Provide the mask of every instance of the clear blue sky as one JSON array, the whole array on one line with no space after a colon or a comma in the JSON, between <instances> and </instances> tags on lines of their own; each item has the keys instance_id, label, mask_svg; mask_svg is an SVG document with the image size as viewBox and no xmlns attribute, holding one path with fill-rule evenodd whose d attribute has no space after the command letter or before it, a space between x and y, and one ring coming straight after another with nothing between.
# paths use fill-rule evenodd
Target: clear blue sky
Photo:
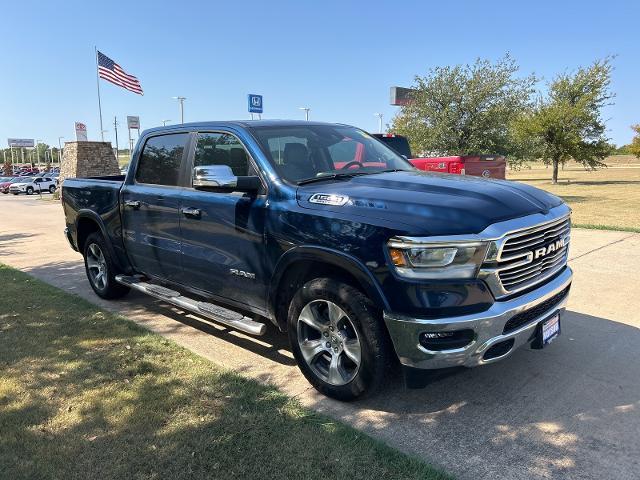
<instances>
[{"instance_id":1,"label":"clear blue sky","mask_svg":"<svg viewBox=\"0 0 640 480\"><path fill-rule=\"evenodd\" d=\"M5 147L7 137L38 138L57 145L57 136L73 139L73 121L86 122L90 139L99 137L95 70L94 45L140 79L146 95L142 97L101 81L103 112L107 139L113 141L113 116L124 124L126 115L140 115L142 128L159 125L162 119L179 120L178 104L171 96L186 95L185 121L247 118L246 93L264 94L265 118L303 118L299 106L311 106L311 119L349 123L375 132L378 126L373 112L383 112L387 123L397 110L388 104L390 85L411 85L414 76L433 66L472 62L477 56L495 60L508 51L520 64L523 74L533 72L547 80L560 71L571 70L610 54L617 54L612 86L617 95L615 106L607 108L609 135L616 144L628 143L633 135L629 125L640 122L640 36L638 32L640 1L537 1L533 2L449 1L442 2L408 1L235 1L169 2L133 1L32 2L27 0L3 2L0 53L4 68L0 81L0 140ZM126 138L126 128L120 127L120 139Z\"/></svg>"}]
</instances>

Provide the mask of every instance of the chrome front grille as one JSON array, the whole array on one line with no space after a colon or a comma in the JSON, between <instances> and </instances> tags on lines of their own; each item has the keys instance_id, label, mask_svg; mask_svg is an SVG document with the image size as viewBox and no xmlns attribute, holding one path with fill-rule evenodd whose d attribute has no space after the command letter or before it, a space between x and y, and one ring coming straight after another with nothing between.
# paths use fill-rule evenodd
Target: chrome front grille
<instances>
[{"instance_id":1,"label":"chrome front grille","mask_svg":"<svg viewBox=\"0 0 640 480\"><path fill-rule=\"evenodd\" d=\"M562 218L505 235L499 247L495 272L505 294L513 293L538 283L553 275L566 265L570 236L570 218L567 216Z\"/></svg>"}]
</instances>

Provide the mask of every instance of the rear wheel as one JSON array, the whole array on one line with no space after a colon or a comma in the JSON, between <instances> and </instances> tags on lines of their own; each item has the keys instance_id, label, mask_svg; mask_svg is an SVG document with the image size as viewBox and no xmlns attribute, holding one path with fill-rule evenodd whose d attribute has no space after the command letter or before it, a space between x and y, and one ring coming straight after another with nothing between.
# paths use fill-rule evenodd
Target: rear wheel
<instances>
[{"instance_id":1,"label":"rear wheel","mask_svg":"<svg viewBox=\"0 0 640 480\"><path fill-rule=\"evenodd\" d=\"M95 293L102 298L107 299L114 299L119 298L127 294L130 289L120 284L115 281L115 275L118 273L109 252L102 234L97 232L89 235L84 246L84 257L86 273L90 284Z\"/></svg>"},{"instance_id":2,"label":"rear wheel","mask_svg":"<svg viewBox=\"0 0 640 480\"><path fill-rule=\"evenodd\" d=\"M27 187L26 189L26 193L27 195L31 195L35 192L34 191L33 187Z\"/></svg>"},{"instance_id":3,"label":"rear wheel","mask_svg":"<svg viewBox=\"0 0 640 480\"><path fill-rule=\"evenodd\" d=\"M363 293L351 286L331 278L319 278L306 283L295 295L290 305L288 317L288 330L293 353L302 372L310 383L323 394L341 400L351 400L366 394L371 394L379 387L389 368L391 351L387 333L377 310Z\"/></svg>"}]
</instances>

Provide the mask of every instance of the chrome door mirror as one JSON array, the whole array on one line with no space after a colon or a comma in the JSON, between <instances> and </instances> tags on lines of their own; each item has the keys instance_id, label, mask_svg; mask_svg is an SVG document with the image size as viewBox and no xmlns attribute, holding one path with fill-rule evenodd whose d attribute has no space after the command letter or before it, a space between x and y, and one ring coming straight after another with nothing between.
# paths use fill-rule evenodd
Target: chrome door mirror
<instances>
[{"instance_id":1,"label":"chrome door mirror","mask_svg":"<svg viewBox=\"0 0 640 480\"><path fill-rule=\"evenodd\" d=\"M193 188L200 190L206 190L230 192L260 192L262 189L262 184L258 176L236 176L228 165L204 165L193 168Z\"/></svg>"},{"instance_id":2,"label":"chrome door mirror","mask_svg":"<svg viewBox=\"0 0 640 480\"><path fill-rule=\"evenodd\" d=\"M235 175L230 167L226 165L205 165L201 166L198 166L193 169L193 187L197 189L216 188L233 190L231 189L236 189L238 177Z\"/></svg>"}]
</instances>

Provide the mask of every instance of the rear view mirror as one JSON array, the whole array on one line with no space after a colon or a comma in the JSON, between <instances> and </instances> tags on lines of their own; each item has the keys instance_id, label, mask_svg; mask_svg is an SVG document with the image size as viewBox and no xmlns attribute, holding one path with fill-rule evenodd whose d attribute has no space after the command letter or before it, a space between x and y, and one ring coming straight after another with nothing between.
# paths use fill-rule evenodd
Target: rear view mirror
<instances>
[{"instance_id":1,"label":"rear view mirror","mask_svg":"<svg viewBox=\"0 0 640 480\"><path fill-rule=\"evenodd\" d=\"M232 192L257 192L261 187L261 183L259 177L255 176L236 176L228 165L204 165L193 168L193 188L200 190L208 190Z\"/></svg>"}]
</instances>

